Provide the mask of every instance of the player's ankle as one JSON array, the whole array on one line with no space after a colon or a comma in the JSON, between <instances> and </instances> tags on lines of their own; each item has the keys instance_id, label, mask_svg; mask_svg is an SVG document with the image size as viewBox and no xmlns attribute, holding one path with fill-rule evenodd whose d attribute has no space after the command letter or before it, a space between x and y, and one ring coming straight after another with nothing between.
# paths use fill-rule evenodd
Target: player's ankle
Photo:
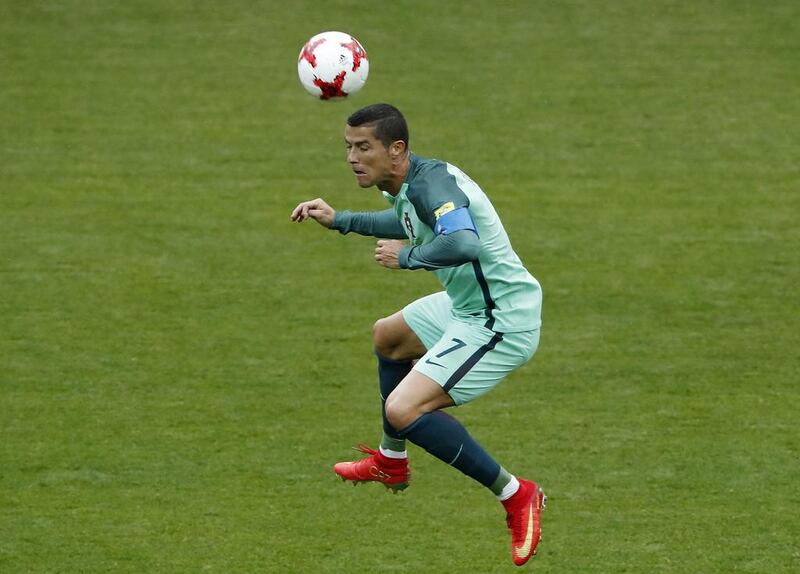
<instances>
[{"instance_id":1,"label":"player's ankle","mask_svg":"<svg viewBox=\"0 0 800 574\"><path fill-rule=\"evenodd\" d=\"M496 496L500 501L505 503L511 499L514 495L518 493L521 487L520 483L516 477L512 475L510 480Z\"/></svg>"},{"instance_id":2,"label":"player's ankle","mask_svg":"<svg viewBox=\"0 0 800 574\"><path fill-rule=\"evenodd\" d=\"M399 451L393 450L385 447L381 445L379 448L379 452L383 459L387 459L387 462L396 462L403 461L407 460L407 450Z\"/></svg>"}]
</instances>

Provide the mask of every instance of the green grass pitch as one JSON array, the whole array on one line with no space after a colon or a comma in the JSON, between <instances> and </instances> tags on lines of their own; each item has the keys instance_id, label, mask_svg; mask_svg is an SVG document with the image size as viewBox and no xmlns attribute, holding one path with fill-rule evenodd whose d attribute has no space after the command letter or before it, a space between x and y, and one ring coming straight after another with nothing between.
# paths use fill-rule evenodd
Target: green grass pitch
<instances>
[{"instance_id":1,"label":"green grass pitch","mask_svg":"<svg viewBox=\"0 0 800 574\"><path fill-rule=\"evenodd\" d=\"M295 203L321 195L338 208L379 209L385 205L377 190L359 190L344 161L343 121L355 108L377 101L392 101L409 117L412 150L463 167L491 196L520 255L544 287L544 327L537 357L488 396L454 412L506 468L544 483L550 497L539 555L527 568L540 573L787 573L800 571L800 359L800 129L800 5L794 0L633 1L371 2L4 0L0 3L0 573L417 573L513 571L501 508L486 491L413 446L414 484L394 498L375 484L355 489L336 480L331 465L354 454L350 445L379 440L380 420L370 333L373 320L438 287L429 273L387 271L372 263L372 241L288 223ZM371 57L371 75L363 91L347 101L327 104L307 96L296 79L296 55L309 36L330 29L354 33Z\"/></svg>"}]
</instances>

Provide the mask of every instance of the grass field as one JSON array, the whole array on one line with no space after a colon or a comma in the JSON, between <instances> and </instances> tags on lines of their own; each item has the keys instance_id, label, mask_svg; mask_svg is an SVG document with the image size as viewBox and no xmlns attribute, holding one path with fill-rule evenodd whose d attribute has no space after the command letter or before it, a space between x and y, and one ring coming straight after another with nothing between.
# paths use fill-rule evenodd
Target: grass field
<instances>
[{"instance_id":1,"label":"grass field","mask_svg":"<svg viewBox=\"0 0 800 574\"><path fill-rule=\"evenodd\" d=\"M383 209L377 190L359 190L344 162L343 121L356 107L387 100L406 112L414 152L461 165L491 196L522 259L541 282L545 292L543 337L536 358L485 398L454 412L506 468L544 483L550 496L540 554L527 569L542 573L786 573L800 571L800 322L797 293L800 276L800 5L794 0L756 1L456 2L50 1L1 0L0 5L0 573L513 572L501 509L483 489L413 446L414 485L396 498L374 484L355 489L336 480L330 466L351 455L350 445L379 440L380 420L370 332L373 321L438 286L426 272L388 271L372 263L372 241L288 223L296 202L318 196L343 209ZM296 55L306 38L327 28L349 31L361 40L371 57L371 76L363 91L346 103L320 103L305 94L295 76Z\"/></svg>"}]
</instances>

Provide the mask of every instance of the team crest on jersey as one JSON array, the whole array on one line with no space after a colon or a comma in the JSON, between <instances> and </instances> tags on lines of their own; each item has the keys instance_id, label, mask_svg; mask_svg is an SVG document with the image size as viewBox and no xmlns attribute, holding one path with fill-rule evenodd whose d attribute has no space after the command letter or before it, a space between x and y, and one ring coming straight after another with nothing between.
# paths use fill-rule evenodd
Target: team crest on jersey
<instances>
[{"instance_id":1,"label":"team crest on jersey","mask_svg":"<svg viewBox=\"0 0 800 574\"><path fill-rule=\"evenodd\" d=\"M415 235L411 219L408 212L404 212L404 223L412 239L416 239L416 235Z\"/></svg>"},{"instance_id":2,"label":"team crest on jersey","mask_svg":"<svg viewBox=\"0 0 800 574\"><path fill-rule=\"evenodd\" d=\"M444 215L449 212L455 210L454 202L447 202L433 212L436 220L437 220Z\"/></svg>"}]
</instances>

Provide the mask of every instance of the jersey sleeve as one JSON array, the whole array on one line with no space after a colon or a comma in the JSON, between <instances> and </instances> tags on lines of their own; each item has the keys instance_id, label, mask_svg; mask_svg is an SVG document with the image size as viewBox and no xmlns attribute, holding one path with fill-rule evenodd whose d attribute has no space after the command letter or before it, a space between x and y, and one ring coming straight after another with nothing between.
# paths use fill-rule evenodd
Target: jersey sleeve
<instances>
[{"instance_id":1,"label":"jersey sleeve","mask_svg":"<svg viewBox=\"0 0 800 574\"><path fill-rule=\"evenodd\" d=\"M418 246L405 246L399 253L399 263L401 268L414 270L419 269L432 270L458 266L477 259L481 249L481 244L477 235L463 228L450 234L443 234L436 237L429 243Z\"/></svg>"},{"instance_id":2,"label":"jersey sleeve","mask_svg":"<svg viewBox=\"0 0 800 574\"><path fill-rule=\"evenodd\" d=\"M471 219L468 212L469 200L465 193L458 186L455 177L447 171L446 164L442 162L430 168L414 181L413 187L407 193L408 200L413 204L419 218L434 231L436 235L444 234L462 229L471 229L476 232L474 225L469 226ZM447 226L438 224L443 218L451 223ZM454 212L457 214L445 217Z\"/></svg>"},{"instance_id":3,"label":"jersey sleeve","mask_svg":"<svg viewBox=\"0 0 800 574\"><path fill-rule=\"evenodd\" d=\"M339 211L335 212L334 221L330 228L339 232L344 235L351 232L363 235L391 239L406 239L405 231L392 208L377 212L361 212Z\"/></svg>"}]
</instances>

